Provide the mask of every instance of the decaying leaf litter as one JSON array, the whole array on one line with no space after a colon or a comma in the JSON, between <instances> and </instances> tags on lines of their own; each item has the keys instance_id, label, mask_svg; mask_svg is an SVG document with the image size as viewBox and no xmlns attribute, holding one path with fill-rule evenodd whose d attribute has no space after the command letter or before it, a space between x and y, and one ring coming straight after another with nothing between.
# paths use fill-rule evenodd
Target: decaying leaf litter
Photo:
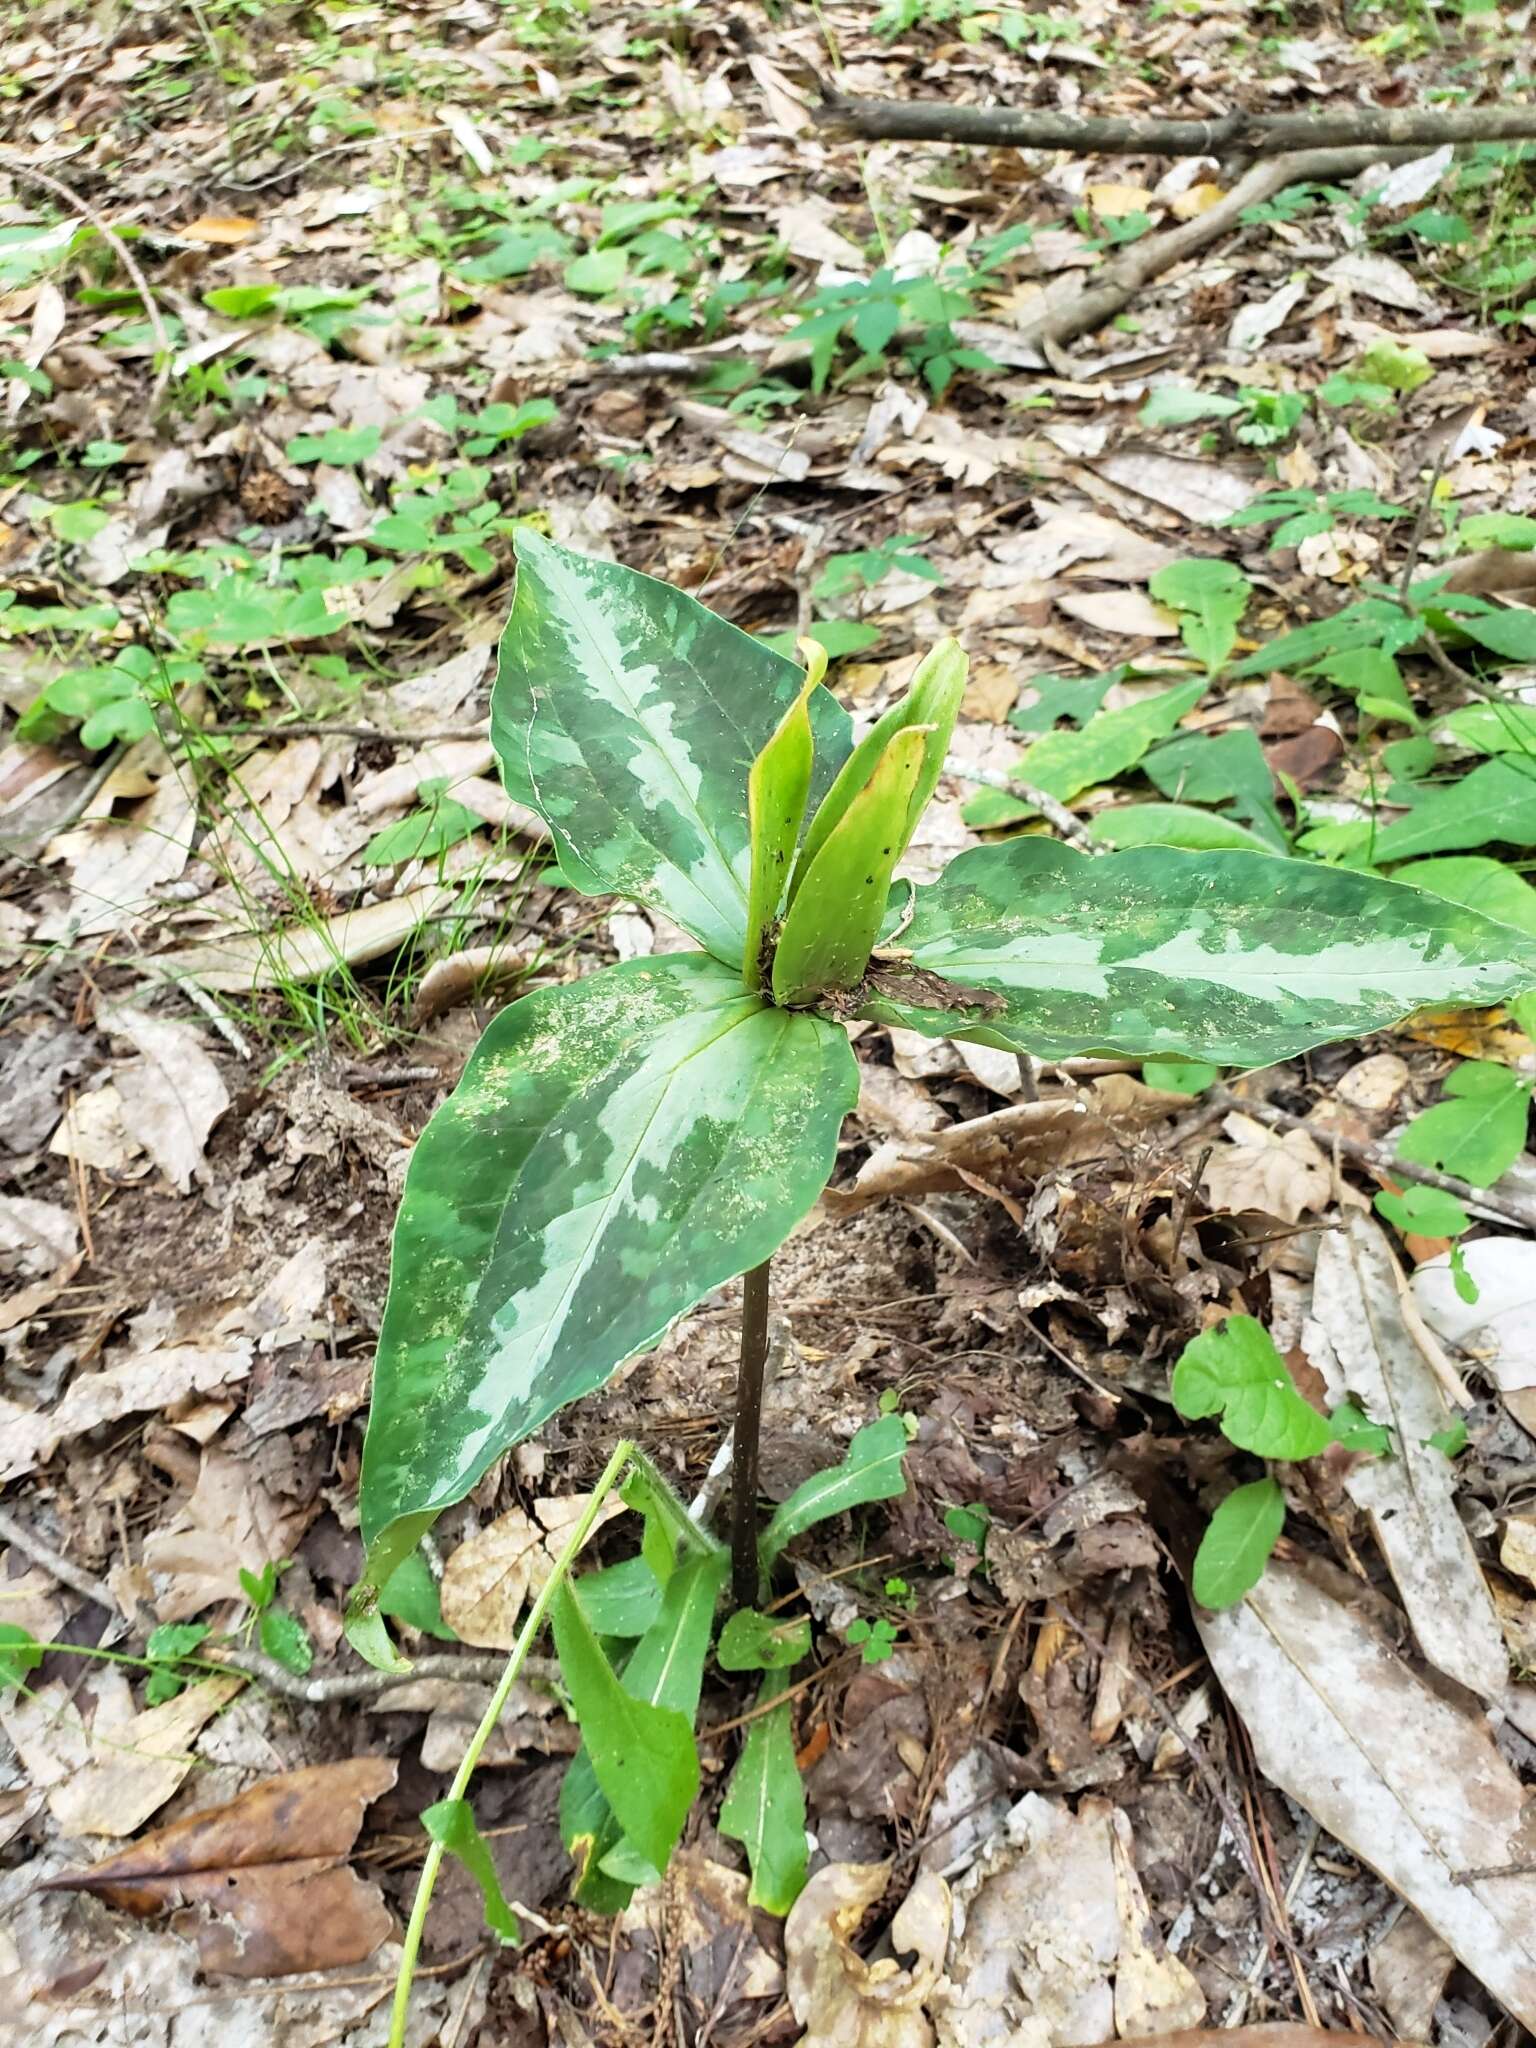
<instances>
[{"instance_id":1,"label":"decaying leaf litter","mask_svg":"<svg viewBox=\"0 0 1536 2048\"><path fill-rule=\"evenodd\" d=\"M813 116L824 93L1175 115L1513 97L1522 17L1379 10L1270 25L1239 12L1022 14L903 3L787 19L461 8L199 18L32 13L15 25L0 266L6 334L3 1155L6 1624L54 1650L7 1649L6 1977L33 2039L105 2038L130 2002L172 2041L216 2015L252 2040L378 2038L427 1807L452 1771L522 1608L617 1436L631 1433L691 1492L727 1426L738 1290L704 1304L598 1400L546 1427L446 1521L403 1623L417 1670L377 1684L340 1642L357 1566L356 1467L393 1212L411 1143L502 998L679 943L655 918L562 889L534 819L499 789L485 713L517 522L667 577L755 632L821 636L855 715L878 714L945 630L972 658L957 761L907 866L917 880L1010 820L1081 846L1238 844L1376 866L1530 932L1530 749L1529 168L1512 141L1277 189L1084 336L1023 340L1056 280L1099 277L1219 206L1243 171L1223 160L841 142ZM793 1710L817 1855L788 1924L756 1915L719 1797L754 1691L713 1671L701 1731L706 1778L685 1852L614 1928L569 1908L554 1792L577 1738L539 1665L518 1688L476 1808L525 1947L497 1951L466 1873L432 1921L414 2038L892 2036L1079 2041L1272 2020L1473 2043L1536 2021L1528 1785L1536 1624L1527 1014L1441 1014L1245 1078L1179 1062L1035 1061L879 1025L862 1031L855 1139L823 1209L782 1254L763 1487L780 1500L884 1408L911 1418L905 1497L802 1541L794 1566L816 1656ZM1190 1338L1236 1314L1257 1319L1317 1414L1354 1404L1363 1433L1278 1472L1290 1513L1280 1555L1247 1603L1211 1616L1184 1591L1206 1508L1262 1468L1169 1405L1169 1371ZM349 1835L332 1798L271 1857L270 1818L324 1771L347 1771ZM305 1946L308 1883L329 1886L338 1946Z\"/></svg>"}]
</instances>

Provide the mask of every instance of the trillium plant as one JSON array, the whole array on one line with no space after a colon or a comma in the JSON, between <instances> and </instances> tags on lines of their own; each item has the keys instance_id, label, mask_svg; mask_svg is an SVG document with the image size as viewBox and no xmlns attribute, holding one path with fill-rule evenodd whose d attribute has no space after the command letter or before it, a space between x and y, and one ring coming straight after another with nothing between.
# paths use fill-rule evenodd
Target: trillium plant
<instances>
[{"instance_id":1,"label":"trillium plant","mask_svg":"<svg viewBox=\"0 0 1536 2048\"><path fill-rule=\"evenodd\" d=\"M724 1282L747 1275L729 1552L685 1514L653 1469L631 1458L626 1496L645 1513L644 1557L552 1594L557 1649L571 1694L601 1692L611 1738L655 1704L656 1628L700 1613L693 1694L729 1569L735 1608L750 1614L778 1548L822 1513L899 1490L899 1416L872 1425L816 1498L756 1531L755 1455L769 1259L823 1192L859 1079L846 1025L857 1018L1052 1059L1085 1054L1180 1057L1252 1068L1388 1025L1424 1003L1492 1003L1536 981L1536 944L1468 908L1368 874L1248 851L1196 853L1151 845L1097 858L1031 833L965 850L929 885L892 879L941 775L965 684L966 656L945 640L917 668L908 693L861 737L822 680L825 657L810 642L805 670L657 579L564 550L524 530L492 704L492 732L508 792L546 820L566 884L658 910L692 936L698 950L632 960L525 996L498 1015L414 1151L397 1225L360 1486L367 1565L352 1605L351 1637L377 1663L395 1659L378 1605L428 1528L508 1450L656 1341L675 1319ZM667 1853L667 1828L637 1831L612 1794L624 1771L587 1738L567 1816L585 1883L614 1900ZM629 1630L637 1643L619 1683L600 1644ZM750 1647L769 1676L785 1662L753 1621Z\"/></svg>"}]
</instances>

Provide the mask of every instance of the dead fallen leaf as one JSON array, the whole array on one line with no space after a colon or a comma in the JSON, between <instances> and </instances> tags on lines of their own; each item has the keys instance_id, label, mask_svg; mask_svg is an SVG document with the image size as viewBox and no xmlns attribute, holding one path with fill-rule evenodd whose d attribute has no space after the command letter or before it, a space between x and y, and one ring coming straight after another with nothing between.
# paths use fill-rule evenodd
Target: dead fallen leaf
<instances>
[{"instance_id":1,"label":"dead fallen leaf","mask_svg":"<svg viewBox=\"0 0 1536 2048\"><path fill-rule=\"evenodd\" d=\"M201 1033L185 1020L155 1015L123 1003L102 1010L99 1021L108 1032L129 1042L141 1056L118 1070L115 1080L125 1130L180 1192L188 1192L212 1127L228 1107L230 1098Z\"/></svg>"},{"instance_id":2,"label":"dead fallen leaf","mask_svg":"<svg viewBox=\"0 0 1536 2048\"><path fill-rule=\"evenodd\" d=\"M388 1936L394 1919L376 1886L362 1882L346 1864L367 1805L394 1785L399 1766L393 1758L357 1757L289 1772L260 1782L234 1800L161 1828L89 1869L46 1879L44 1889L88 1892L141 1919L171 1911L173 1929L195 1940L204 1970L239 1977L281 1976L363 1962Z\"/></svg>"},{"instance_id":3,"label":"dead fallen leaf","mask_svg":"<svg viewBox=\"0 0 1536 2048\"><path fill-rule=\"evenodd\" d=\"M0 1256L7 1268L29 1278L44 1278L77 1253L80 1239L79 1224L74 1215L59 1205L28 1197L0 1195Z\"/></svg>"},{"instance_id":4,"label":"dead fallen leaf","mask_svg":"<svg viewBox=\"0 0 1536 2048\"><path fill-rule=\"evenodd\" d=\"M51 1409L37 1413L0 1397L0 1481L18 1477L46 1461L60 1444L126 1415L164 1408L187 1397L235 1383L249 1375L252 1353L250 1342L234 1338L209 1346L170 1344L129 1356L99 1372L79 1372L61 1399Z\"/></svg>"},{"instance_id":5,"label":"dead fallen leaf","mask_svg":"<svg viewBox=\"0 0 1536 2048\"><path fill-rule=\"evenodd\" d=\"M191 221L178 226L175 232L184 239L215 246L238 246L260 232L260 223L253 219L241 216L217 216L201 215Z\"/></svg>"},{"instance_id":6,"label":"dead fallen leaf","mask_svg":"<svg viewBox=\"0 0 1536 2048\"><path fill-rule=\"evenodd\" d=\"M459 1545L446 1561L440 1586L443 1619L464 1642L487 1648L511 1649L527 1597L538 1593L549 1573L549 1561L542 1547L542 1533L522 1510L514 1508Z\"/></svg>"},{"instance_id":7,"label":"dead fallen leaf","mask_svg":"<svg viewBox=\"0 0 1536 2048\"><path fill-rule=\"evenodd\" d=\"M1214 1209L1227 1213L1256 1211L1295 1223L1304 1212L1318 1210L1326 1204L1331 1190L1331 1171L1324 1155L1307 1131L1295 1130L1282 1134L1236 1111L1224 1120L1223 1129L1234 1143L1213 1147L1201 1182Z\"/></svg>"},{"instance_id":8,"label":"dead fallen leaf","mask_svg":"<svg viewBox=\"0 0 1536 2048\"><path fill-rule=\"evenodd\" d=\"M113 1666L91 1676L97 1707L88 1728L66 1684L59 1682L0 1700L0 1718L35 1786L46 1791L49 1807L66 1835L132 1835L176 1791L194 1764L190 1743L207 1722L237 1695L246 1681L238 1677L214 1677L192 1685L172 1700L136 1713L122 1668Z\"/></svg>"},{"instance_id":9,"label":"dead fallen leaf","mask_svg":"<svg viewBox=\"0 0 1536 2048\"><path fill-rule=\"evenodd\" d=\"M143 1546L143 1563L165 1587L155 1602L162 1621L183 1621L224 1599L241 1599L240 1569L259 1570L266 1563L290 1558L315 1509L274 1495L250 1462L218 1449L204 1451L197 1486L186 1504L165 1527L150 1532Z\"/></svg>"},{"instance_id":10,"label":"dead fallen leaf","mask_svg":"<svg viewBox=\"0 0 1536 2048\"><path fill-rule=\"evenodd\" d=\"M172 981L185 977L212 991L252 991L276 987L287 981L306 981L345 965L360 965L402 945L455 896L454 889L425 886L321 921L254 933L239 933L156 955L143 963Z\"/></svg>"},{"instance_id":11,"label":"dead fallen leaf","mask_svg":"<svg viewBox=\"0 0 1536 2048\"><path fill-rule=\"evenodd\" d=\"M890 1924L890 1940L897 1955L916 1955L909 1968L888 1957L869 1964L854 1950L851 1939L866 1911L885 1895L892 1866L885 1865L831 1864L811 1878L785 1923L786 1991L807 2048L933 2048L935 2029L924 2005L941 1977L950 1927L950 1894L945 1881L929 1871L921 1873Z\"/></svg>"},{"instance_id":12,"label":"dead fallen leaf","mask_svg":"<svg viewBox=\"0 0 1536 2048\"><path fill-rule=\"evenodd\" d=\"M1345 1491L1369 1516L1423 1654L1437 1668L1481 1697L1498 1701L1507 1689L1509 1670L1502 1633L1470 1536L1457 1511L1455 1466L1428 1440L1448 1428L1454 1417L1439 1380L1401 1312L1402 1284L1384 1234L1371 1217L1349 1212L1340 1228L1320 1237L1311 1316L1303 1331L1303 1349L1325 1379L1332 1402L1351 1396L1367 1415L1395 1431L1394 1454L1358 1463L1345 1478Z\"/></svg>"},{"instance_id":13,"label":"dead fallen leaf","mask_svg":"<svg viewBox=\"0 0 1536 2048\"><path fill-rule=\"evenodd\" d=\"M1536 1386L1536 1243L1525 1237L1492 1235L1471 1241L1463 1248L1467 1267L1479 1291L1476 1303L1465 1303L1456 1292L1447 1259L1436 1259L1418 1267L1411 1280L1413 1294L1426 1320L1436 1334L1477 1359L1505 1395Z\"/></svg>"},{"instance_id":14,"label":"dead fallen leaf","mask_svg":"<svg viewBox=\"0 0 1536 2048\"><path fill-rule=\"evenodd\" d=\"M1249 1731L1260 1771L1382 1877L1448 1943L1460 1961L1524 2027L1536 2026L1536 1875L1457 1879L1462 1872L1530 1861L1527 1802L1519 1779L1501 1754L1483 1713L1464 1712L1418 1678L1372 1629L1358 1608L1335 1601L1301 1572L1273 1562L1244 1603L1217 1614L1199 1613L1196 1621L1219 1682Z\"/></svg>"}]
</instances>

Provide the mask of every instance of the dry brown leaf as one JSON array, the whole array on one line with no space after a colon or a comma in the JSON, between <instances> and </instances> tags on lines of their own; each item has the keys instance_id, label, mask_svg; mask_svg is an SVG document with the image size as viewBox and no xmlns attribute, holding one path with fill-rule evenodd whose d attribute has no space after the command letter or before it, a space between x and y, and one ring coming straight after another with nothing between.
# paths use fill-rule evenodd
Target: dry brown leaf
<instances>
[{"instance_id":1,"label":"dry brown leaf","mask_svg":"<svg viewBox=\"0 0 1536 2048\"><path fill-rule=\"evenodd\" d=\"M1213 1147L1201 1181L1213 1208L1226 1214L1255 1210L1291 1223L1327 1204L1331 1189L1331 1172L1328 1162L1308 1132L1298 1129L1282 1134L1236 1111L1226 1118L1222 1127L1234 1143Z\"/></svg>"},{"instance_id":2,"label":"dry brown leaf","mask_svg":"<svg viewBox=\"0 0 1536 2048\"><path fill-rule=\"evenodd\" d=\"M114 1666L91 1676L97 1706L89 1728L62 1681L0 1700L0 1718L35 1786L46 1791L49 1807L66 1834L123 1837L134 1833L178 1788L194 1764L190 1743L207 1722L237 1695L246 1681L238 1677L212 1677L189 1687L172 1700L136 1713L122 1668Z\"/></svg>"},{"instance_id":3,"label":"dry brown leaf","mask_svg":"<svg viewBox=\"0 0 1536 2048\"><path fill-rule=\"evenodd\" d=\"M481 1647L507 1650L513 1647L526 1598L540 1590L550 1570L540 1531L522 1510L514 1508L459 1545L446 1561L440 1586L443 1619L463 1641Z\"/></svg>"},{"instance_id":4,"label":"dry brown leaf","mask_svg":"<svg viewBox=\"0 0 1536 2048\"><path fill-rule=\"evenodd\" d=\"M230 1098L201 1033L185 1020L158 1016L125 1004L102 1009L99 1022L113 1036L126 1039L141 1056L118 1070L115 1085L121 1101L123 1127L132 1141L144 1149L168 1180L182 1193L188 1192L211 1129L229 1105Z\"/></svg>"},{"instance_id":5,"label":"dry brown leaf","mask_svg":"<svg viewBox=\"0 0 1536 2048\"><path fill-rule=\"evenodd\" d=\"M364 1961L389 1935L394 1920L376 1885L364 1884L346 1864L367 1805L393 1786L399 1769L395 1759L358 1757L286 1773L259 1783L232 1801L170 1824L85 1871L69 1872L45 1881L45 1890L84 1891L142 1919L173 1912L172 1927L195 1941L204 1970L240 1977L284 1976Z\"/></svg>"},{"instance_id":6,"label":"dry brown leaf","mask_svg":"<svg viewBox=\"0 0 1536 2048\"><path fill-rule=\"evenodd\" d=\"M425 886L319 922L288 926L261 933L239 933L156 955L144 964L171 980L187 978L212 991L253 991L275 987L287 981L307 981L341 966L362 964L395 949L420 932L428 919L454 899L456 891L444 887Z\"/></svg>"},{"instance_id":7,"label":"dry brown leaf","mask_svg":"<svg viewBox=\"0 0 1536 2048\"><path fill-rule=\"evenodd\" d=\"M0 1480L9 1480L30 1471L51 1457L58 1445L126 1415L165 1408L176 1402L245 1379L251 1368L252 1348L247 1341L232 1339L213 1346L169 1345L129 1356L99 1372L80 1372L53 1409L36 1413L0 1398Z\"/></svg>"},{"instance_id":8,"label":"dry brown leaf","mask_svg":"<svg viewBox=\"0 0 1536 2048\"><path fill-rule=\"evenodd\" d=\"M0 1258L6 1270L34 1278L50 1276L60 1264L75 1256L79 1248L80 1234L77 1218L60 1205L29 1197L0 1196Z\"/></svg>"},{"instance_id":9,"label":"dry brown leaf","mask_svg":"<svg viewBox=\"0 0 1536 2048\"><path fill-rule=\"evenodd\" d=\"M1521 1515L1510 1517L1505 1523L1500 1546L1500 1562L1506 1570L1536 1585L1536 1518Z\"/></svg>"},{"instance_id":10,"label":"dry brown leaf","mask_svg":"<svg viewBox=\"0 0 1536 2048\"><path fill-rule=\"evenodd\" d=\"M888 1957L868 1964L850 1942L865 1912L883 1896L891 1876L891 1865L831 1864L813 1876L791 1910L785 1926L786 1991L806 2048L933 2048L935 2029L924 2005L940 1980L950 1928L949 1887L934 1873L922 1872L890 1924L891 1945L898 1955L916 1955L909 1968Z\"/></svg>"},{"instance_id":11,"label":"dry brown leaf","mask_svg":"<svg viewBox=\"0 0 1536 2048\"><path fill-rule=\"evenodd\" d=\"M1455 1961L1451 1950L1412 1910L1404 1910L1370 1954L1371 1983L1400 2040L1425 2042L1432 2038L1434 2014Z\"/></svg>"},{"instance_id":12,"label":"dry brown leaf","mask_svg":"<svg viewBox=\"0 0 1536 2048\"><path fill-rule=\"evenodd\" d=\"M191 221L177 226L175 233L185 239L214 246L238 246L260 232L260 223L248 217L200 215Z\"/></svg>"},{"instance_id":13,"label":"dry brown leaf","mask_svg":"<svg viewBox=\"0 0 1536 2048\"><path fill-rule=\"evenodd\" d=\"M1524 2027L1536 2026L1536 1875L1459 1879L1465 1872L1530 1862L1528 1800L1518 1777L1502 1756L1484 1714L1464 1712L1418 1678L1375 1633L1358 1607L1337 1602L1296 1569L1273 1563L1243 1604L1214 1615L1200 1610L1195 1617L1217 1678L1250 1734L1260 1771L1374 1870L1448 1943L1461 1962Z\"/></svg>"},{"instance_id":14,"label":"dry brown leaf","mask_svg":"<svg viewBox=\"0 0 1536 2048\"><path fill-rule=\"evenodd\" d=\"M155 1603L162 1622L187 1620L220 1600L242 1598L240 1569L259 1571L265 1563L289 1559L314 1510L273 1496L249 1463L223 1450L204 1451L197 1485L190 1499L166 1527L152 1531L144 1542L143 1564L167 1584Z\"/></svg>"},{"instance_id":15,"label":"dry brown leaf","mask_svg":"<svg viewBox=\"0 0 1536 2048\"><path fill-rule=\"evenodd\" d=\"M1057 592L1054 597L1055 608L1103 632L1141 639L1177 638L1178 626L1172 614L1135 589L1123 588L1115 591L1095 592Z\"/></svg>"},{"instance_id":16,"label":"dry brown leaf","mask_svg":"<svg viewBox=\"0 0 1536 2048\"><path fill-rule=\"evenodd\" d=\"M113 1081L74 1097L48 1143L49 1154L71 1159L114 1176L126 1174L143 1155L142 1147L131 1138L125 1126L123 1100Z\"/></svg>"},{"instance_id":17,"label":"dry brown leaf","mask_svg":"<svg viewBox=\"0 0 1536 2048\"><path fill-rule=\"evenodd\" d=\"M1199 525L1220 526L1266 487L1262 476L1250 470L1171 456L1150 450L1124 449L1096 458L1089 467L1106 481L1168 507Z\"/></svg>"},{"instance_id":18,"label":"dry brown leaf","mask_svg":"<svg viewBox=\"0 0 1536 2048\"><path fill-rule=\"evenodd\" d=\"M46 863L62 859L69 868L73 892L68 909L39 928L44 936L93 936L127 927L152 907L157 889L181 875L198 825L198 804L173 773L167 773L154 785L151 793L122 816L96 816L49 841L41 857ZM110 804L110 781L101 794Z\"/></svg>"}]
</instances>

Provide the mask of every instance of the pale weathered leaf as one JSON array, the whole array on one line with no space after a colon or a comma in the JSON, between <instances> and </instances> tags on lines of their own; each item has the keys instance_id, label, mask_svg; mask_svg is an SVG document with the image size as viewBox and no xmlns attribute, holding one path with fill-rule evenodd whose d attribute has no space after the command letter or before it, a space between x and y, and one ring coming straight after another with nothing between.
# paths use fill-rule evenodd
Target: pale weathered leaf
<instances>
[{"instance_id":1,"label":"pale weathered leaf","mask_svg":"<svg viewBox=\"0 0 1536 2048\"><path fill-rule=\"evenodd\" d=\"M1303 1347L1340 1399L1347 1394L1370 1418L1394 1430L1393 1453L1356 1464L1344 1481L1351 1499L1368 1513L1424 1656L1450 1677L1486 1699L1500 1699L1509 1679L1508 1661L1496 1613L1470 1537L1455 1507L1455 1466L1431 1440L1454 1421L1438 1378L1402 1314L1399 1276L1382 1229L1366 1215L1348 1213L1341 1228L1320 1236L1310 1325L1303 1332Z\"/></svg>"},{"instance_id":2,"label":"pale weathered leaf","mask_svg":"<svg viewBox=\"0 0 1536 2048\"><path fill-rule=\"evenodd\" d=\"M1461 906L1351 871L1245 852L1197 854L1153 846L1095 859L1038 837L1020 838L961 854L937 884L917 890L916 914L901 938L914 972L883 971L871 978L872 997L860 1014L935 1034L946 1033L1051 1058L1094 1052L1142 1055L1174 1052L1237 1065L1265 1065L1329 1040L1381 1029L1425 1002L1487 1004L1536 983L1536 943Z\"/></svg>"},{"instance_id":3,"label":"pale weathered leaf","mask_svg":"<svg viewBox=\"0 0 1536 2048\"><path fill-rule=\"evenodd\" d=\"M624 963L578 984L539 991L500 1013L481 1041L458 1088L417 1144L396 1229L392 1286L380 1339L362 1485L362 1520L369 1543L404 1516L420 1523L465 1494L496 1457L563 1405L600 1385L623 1359L655 1342L670 1322L711 1288L766 1258L816 1199L830 1172L841 1118L857 1099L857 1066L842 1028L809 1015L772 1010L708 955L686 954ZM416 1538L402 1526L395 1534L407 1550Z\"/></svg>"},{"instance_id":4,"label":"pale weathered leaf","mask_svg":"<svg viewBox=\"0 0 1536 2048\"><path fill-rule=\"evenodd\" d=\"M159 1016L124 1003L101 1010L99 1022L114 1036L128 1040L141 1057L119 1069L116 1078L124 1128L182 1193L188 1192L211 1129L230 1104L228 1093L200 1032L184 1019Z\"/></svg>"},{"instance_id":5,"label":"pale weathered leaf","mask_svg":"<svg viewBox=\"0 0 1536 2048\"><path fill-rule=\"evenodd\" d=\"M1412 1278L1413 1293L1424 1316L1437 1335L1463 1348L1487 1371L1504 1394L1536 1387L1536 1243L1525 1237L1493 1235L1474 1240L1462 1247L1466 1266L1478 1291L1477 1301L1468 1303L1458 1294L1446 1255L1419 1265Z\"/></svg>"},{"instance_id":6,"label":"pale weathered leaf","mask_svg":"<svg viewBox=\"0 0 1536 2048\"><path fill-rule=\"evenodd\" d=\"M1530 1874L1460 1879L1461 1873L1529 1862L1526 1795L1482 1715L1463 1712L1420 1680L1375 1633L1358 1607L1337 1602L1299 1571L1274 1564L1240 1607L1195 1616L1215 1673L1250 1735L1260 1772L1387 1881L1450 1946L1463 1964L1523 2027L1536 2026L1536 1877Z\"/></svg>"}]
</instances>

